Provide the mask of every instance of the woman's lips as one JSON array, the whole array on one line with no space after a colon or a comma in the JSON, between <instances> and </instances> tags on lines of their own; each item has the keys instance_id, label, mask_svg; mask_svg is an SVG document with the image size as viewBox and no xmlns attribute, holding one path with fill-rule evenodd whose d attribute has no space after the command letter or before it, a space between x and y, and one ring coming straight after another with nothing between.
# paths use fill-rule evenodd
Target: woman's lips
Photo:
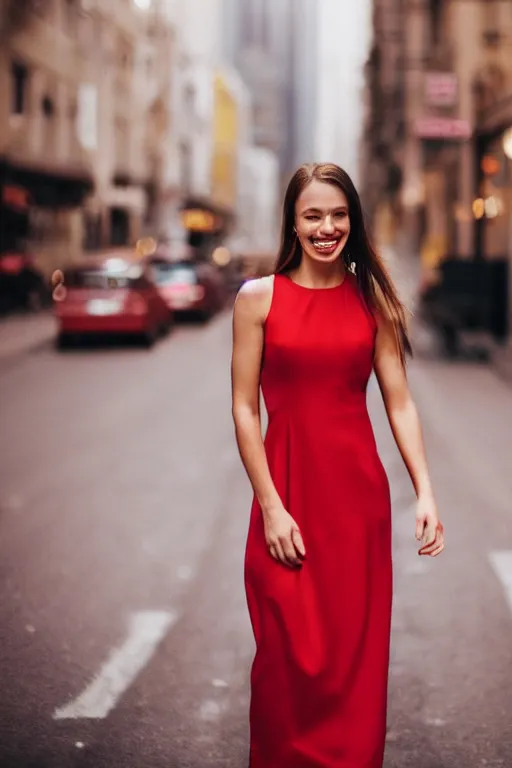
<instances>
[{"instance_id":1,"label":"woman's lips","mask_svg":"<svg viewBox=\"0 0 512 768\"><path fill-rule=\"evenodd\" d=\"M341 238L333 238L327 239L311 238L312 243L316 251L324 255L330 255L334 253L340 242Z\"/></svg>"}]
</instances>

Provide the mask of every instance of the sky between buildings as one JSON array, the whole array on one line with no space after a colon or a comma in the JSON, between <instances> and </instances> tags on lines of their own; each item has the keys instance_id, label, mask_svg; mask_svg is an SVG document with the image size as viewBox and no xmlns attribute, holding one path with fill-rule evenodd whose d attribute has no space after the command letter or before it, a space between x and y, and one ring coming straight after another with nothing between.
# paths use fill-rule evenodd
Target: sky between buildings
<instances>
[{"instance_id":1,"label":"sky between buildings","mask_svg":"<svg viewBox=\"0 0 512 768\"><path fill-rule=\"evenodd\" d=\"M318 161L333 161L343 166L358 185L358 141L363 119L363 69L371 41L371 0L318 0L320 8L319 73L318 117L316 136L316 153Z\"/></svg>"}]
</instances>

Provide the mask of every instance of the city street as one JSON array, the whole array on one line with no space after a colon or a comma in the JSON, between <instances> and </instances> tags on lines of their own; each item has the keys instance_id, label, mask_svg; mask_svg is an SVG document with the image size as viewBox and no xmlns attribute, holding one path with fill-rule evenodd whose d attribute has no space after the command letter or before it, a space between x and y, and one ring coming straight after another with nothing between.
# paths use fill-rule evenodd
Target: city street
<instances>
[{"instance_id":1,"label":"city street","mask_svg":"<svg viewBox=\"0 0 512 768\"><path fill-rule=\"evenodd\" d=\"M2 407L0 490L0 768L247 768L249 670L254 649L243 589L243 560L251 494L236 448L230 410L230 311L206 325L182 325L150 351L128 345L56 352L50 340L0 362L0 400ZM395 594L386 768L512 768L512 470L512 391L488 368L474 364L446 364L431 358L424 335L418 334L420 354L410 367L410 381L423 421L430 464L446 535L446 551L436 560L417 557L413 492L390 432L374 379L370 383L369 403L394 502Z\"/></svg>"}]
</instances>

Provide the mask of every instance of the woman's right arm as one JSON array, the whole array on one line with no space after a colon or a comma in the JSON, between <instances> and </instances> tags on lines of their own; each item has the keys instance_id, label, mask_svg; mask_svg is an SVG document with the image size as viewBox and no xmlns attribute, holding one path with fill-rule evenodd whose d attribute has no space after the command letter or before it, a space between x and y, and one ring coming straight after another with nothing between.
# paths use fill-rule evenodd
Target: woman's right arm
<instances>
[{"instance_id":1,"label":"woman's right arm","mask_svg":"<svg viewBox=\"0 0 512 768\"><path fill-rule=\"evenodd\" d=\"M246 282L239 291L233 311L233 345L231 370L232 380L232 411L237 442L242 460L262 512L267 544L273 557L289 565L300 565L300 557L306 553L298 527L284 508L270 473L261 432L261 420L259 403L260 376L264 338L264 323L272 301L273 278L264 278Z\"/></svg>"},{"instance_id":2,"label":"woman's right arm","mask_svg":"<svg viewBox=\"0 0 512 768\"><path fill-rule=\"evenodd\" d=\"M257 499L264 514L282 504L270 474L262 438L259 400L260 374L263 346L265 317L268 313L272 295L272 285L268 279L247 281L238 293L233 312L233 345L231 370L232 382L232 413L235 425L235 432L241 457Z\"/></svg>"}]
</instances>

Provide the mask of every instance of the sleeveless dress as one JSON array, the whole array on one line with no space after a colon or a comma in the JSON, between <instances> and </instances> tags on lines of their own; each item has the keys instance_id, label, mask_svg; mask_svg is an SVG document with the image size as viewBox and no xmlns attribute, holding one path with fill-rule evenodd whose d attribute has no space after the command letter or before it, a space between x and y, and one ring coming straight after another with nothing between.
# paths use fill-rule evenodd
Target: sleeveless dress
<instances>
[{"instance_id":1,"label":"sleeveless dress","mask_svg":"<svg viewBox=\"0 0 512 768\"><path fill-rule=\"evenodd\" d=\"M388 480L378 454L366 402L366 389L373 365L376 323L359 291L355 276L348 273L342 285L321 289L304 288L284 275L275 275L271 307L265 325L261 386L268 415L265 448L271 474L282 502L300 527L307 555L301 569L292 569L272 559L265 542L262 514L257 499L253 499L245 556L245 589L257 649L251 671L250 731L250 768L382 768L385 739L392 594L391 510Z\"/></svg>"}]
</instances>

